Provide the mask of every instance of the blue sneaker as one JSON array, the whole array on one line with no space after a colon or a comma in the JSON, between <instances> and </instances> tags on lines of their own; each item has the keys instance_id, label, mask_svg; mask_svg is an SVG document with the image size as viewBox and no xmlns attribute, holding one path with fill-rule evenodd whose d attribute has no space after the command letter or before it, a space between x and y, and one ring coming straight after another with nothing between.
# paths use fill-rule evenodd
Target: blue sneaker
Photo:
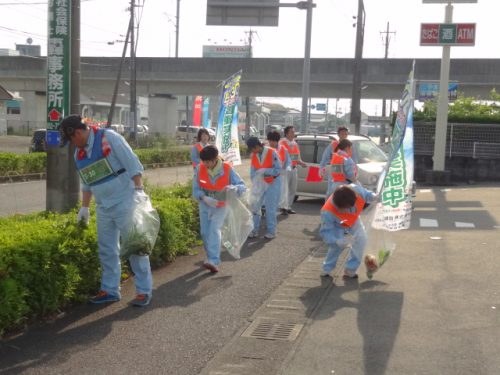
<instances>
[{"instance_id":1,"label":"blue sneaker","mask_svg":"<svg viewBox=\"0 0 500 375\"><path fill-rule=\"evenodd\" d=\"M118 295L114 295L101 290L98 294L90 299L89 302L94 304L98 304L115 302L120 301L121 297Z\"/></svg>"},{"instance_id":2,"label":"blue sneaker","mask_svg":"<svg viewBox=\"0 0 500 375\"><path fill-rule=\"evenodd\" d=\"M135 298L131 303L134 306L141 306L141 307L149 305L150 302L152 297L148 294L138 294Z\"/></svg>"}]
</instances>

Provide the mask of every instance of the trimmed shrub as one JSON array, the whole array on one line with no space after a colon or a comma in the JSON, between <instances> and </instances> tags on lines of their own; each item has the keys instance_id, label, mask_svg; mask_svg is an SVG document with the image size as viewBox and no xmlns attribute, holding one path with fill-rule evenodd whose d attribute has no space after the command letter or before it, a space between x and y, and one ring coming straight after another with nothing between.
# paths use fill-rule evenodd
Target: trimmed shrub
<instances>
[{"instance_id":1,"label":"trimmed shrub","mask_svg":"<svg viewBox=\"0 0 500 375\"><path fill-rule=\"evenodd\" d=\"M76 210L66 214L41 213L0 218L0 302L0 335L29 321L60 310L69 304L85 300L90 292L98 290L100 279L100 268L97 250L97 238L95 213L93 208L89 227L76 223ZM177 185L170 189L154 188L149 193L161 219L160 233L151 256L151 263L153 267L172 261L178 255L188 253L198 237L198 222L197 205L191 198L190 185Z\"/></svg>"}]
</instances>

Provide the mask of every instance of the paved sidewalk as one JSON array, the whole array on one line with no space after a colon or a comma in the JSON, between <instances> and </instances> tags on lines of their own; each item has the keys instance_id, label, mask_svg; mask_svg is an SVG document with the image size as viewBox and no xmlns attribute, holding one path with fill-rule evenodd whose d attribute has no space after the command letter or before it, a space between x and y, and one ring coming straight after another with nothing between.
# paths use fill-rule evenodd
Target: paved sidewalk
<instances>
[{"instance_id":1,"label":"paved sidewalk","mask_svg":"<svg viewBox=\"0 0 500 375\"><path fill-rule=\"evenodd\" d=\"M367 279L362 265L359 280L346 281L335 279L324 298L310 318L278 373L282 375L327 374L390 374L491 375L500 373L500 289L500 276L498 263L500 210L498 199L500 188L496 187L433 189L417 194L410 230L393 233L398 246L394 255L372 280ZM421 219L430 217L443 225L425 228ZM445 224L455 219L455 226Z\"/></svg>"}]
</instances>

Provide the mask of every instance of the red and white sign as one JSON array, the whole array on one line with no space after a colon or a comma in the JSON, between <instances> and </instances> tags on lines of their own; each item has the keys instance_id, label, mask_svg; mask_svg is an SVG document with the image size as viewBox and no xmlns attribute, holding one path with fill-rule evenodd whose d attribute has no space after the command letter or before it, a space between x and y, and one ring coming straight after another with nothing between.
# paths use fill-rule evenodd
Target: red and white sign
<instances>
[{"instance_id":1,"label":"red and white sign","mask_svg":"<svg viewBox=\"0 0 500 375\"><path fill-rule=\"evenodd\" d=\"M475 42L476 27L476 23L450 24L443 24L428 23L424 24L421 24L420 41L420 46L474 46Z\"/></svg>"},{"instance_id":2,"label":"red and white sign","mask_svg":"<svg viewBox=\"0 0 500 375\"><path fill-rule=\"evenodd\" d=\"M475 44L475 40L476 24L474 23L470 23L466 24L457 24L457 32L456 43L457 45L472 46Z\"/></svg>"},{"instance_id":3,"label":"red and white sign","mask_svg":"<svg viewBox=\"0 0 500 375\"><path fill-rule=\"evenodd\" d=\"M420 45L439 45L439 24L421 24L420 43Z\"/></svg>"}]
</instances>

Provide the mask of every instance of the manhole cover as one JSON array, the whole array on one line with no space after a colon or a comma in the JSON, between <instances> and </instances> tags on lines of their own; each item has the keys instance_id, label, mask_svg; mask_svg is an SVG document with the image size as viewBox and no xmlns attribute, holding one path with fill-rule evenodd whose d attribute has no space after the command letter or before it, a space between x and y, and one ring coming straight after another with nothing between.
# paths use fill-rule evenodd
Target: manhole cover
<instances>
[{"instance_id":1,"label":"manhole cover","mask_svg":"<svg viewBox=\"0 0 500 375\"><path fill-rule=\"evenodd\" d=\"M257 319L245 330L241 336L244 337L271 340L278 340L291 341L295 340L303 327L303 324L265 320L261 320Z\"/></svg>"}]
</instances>

